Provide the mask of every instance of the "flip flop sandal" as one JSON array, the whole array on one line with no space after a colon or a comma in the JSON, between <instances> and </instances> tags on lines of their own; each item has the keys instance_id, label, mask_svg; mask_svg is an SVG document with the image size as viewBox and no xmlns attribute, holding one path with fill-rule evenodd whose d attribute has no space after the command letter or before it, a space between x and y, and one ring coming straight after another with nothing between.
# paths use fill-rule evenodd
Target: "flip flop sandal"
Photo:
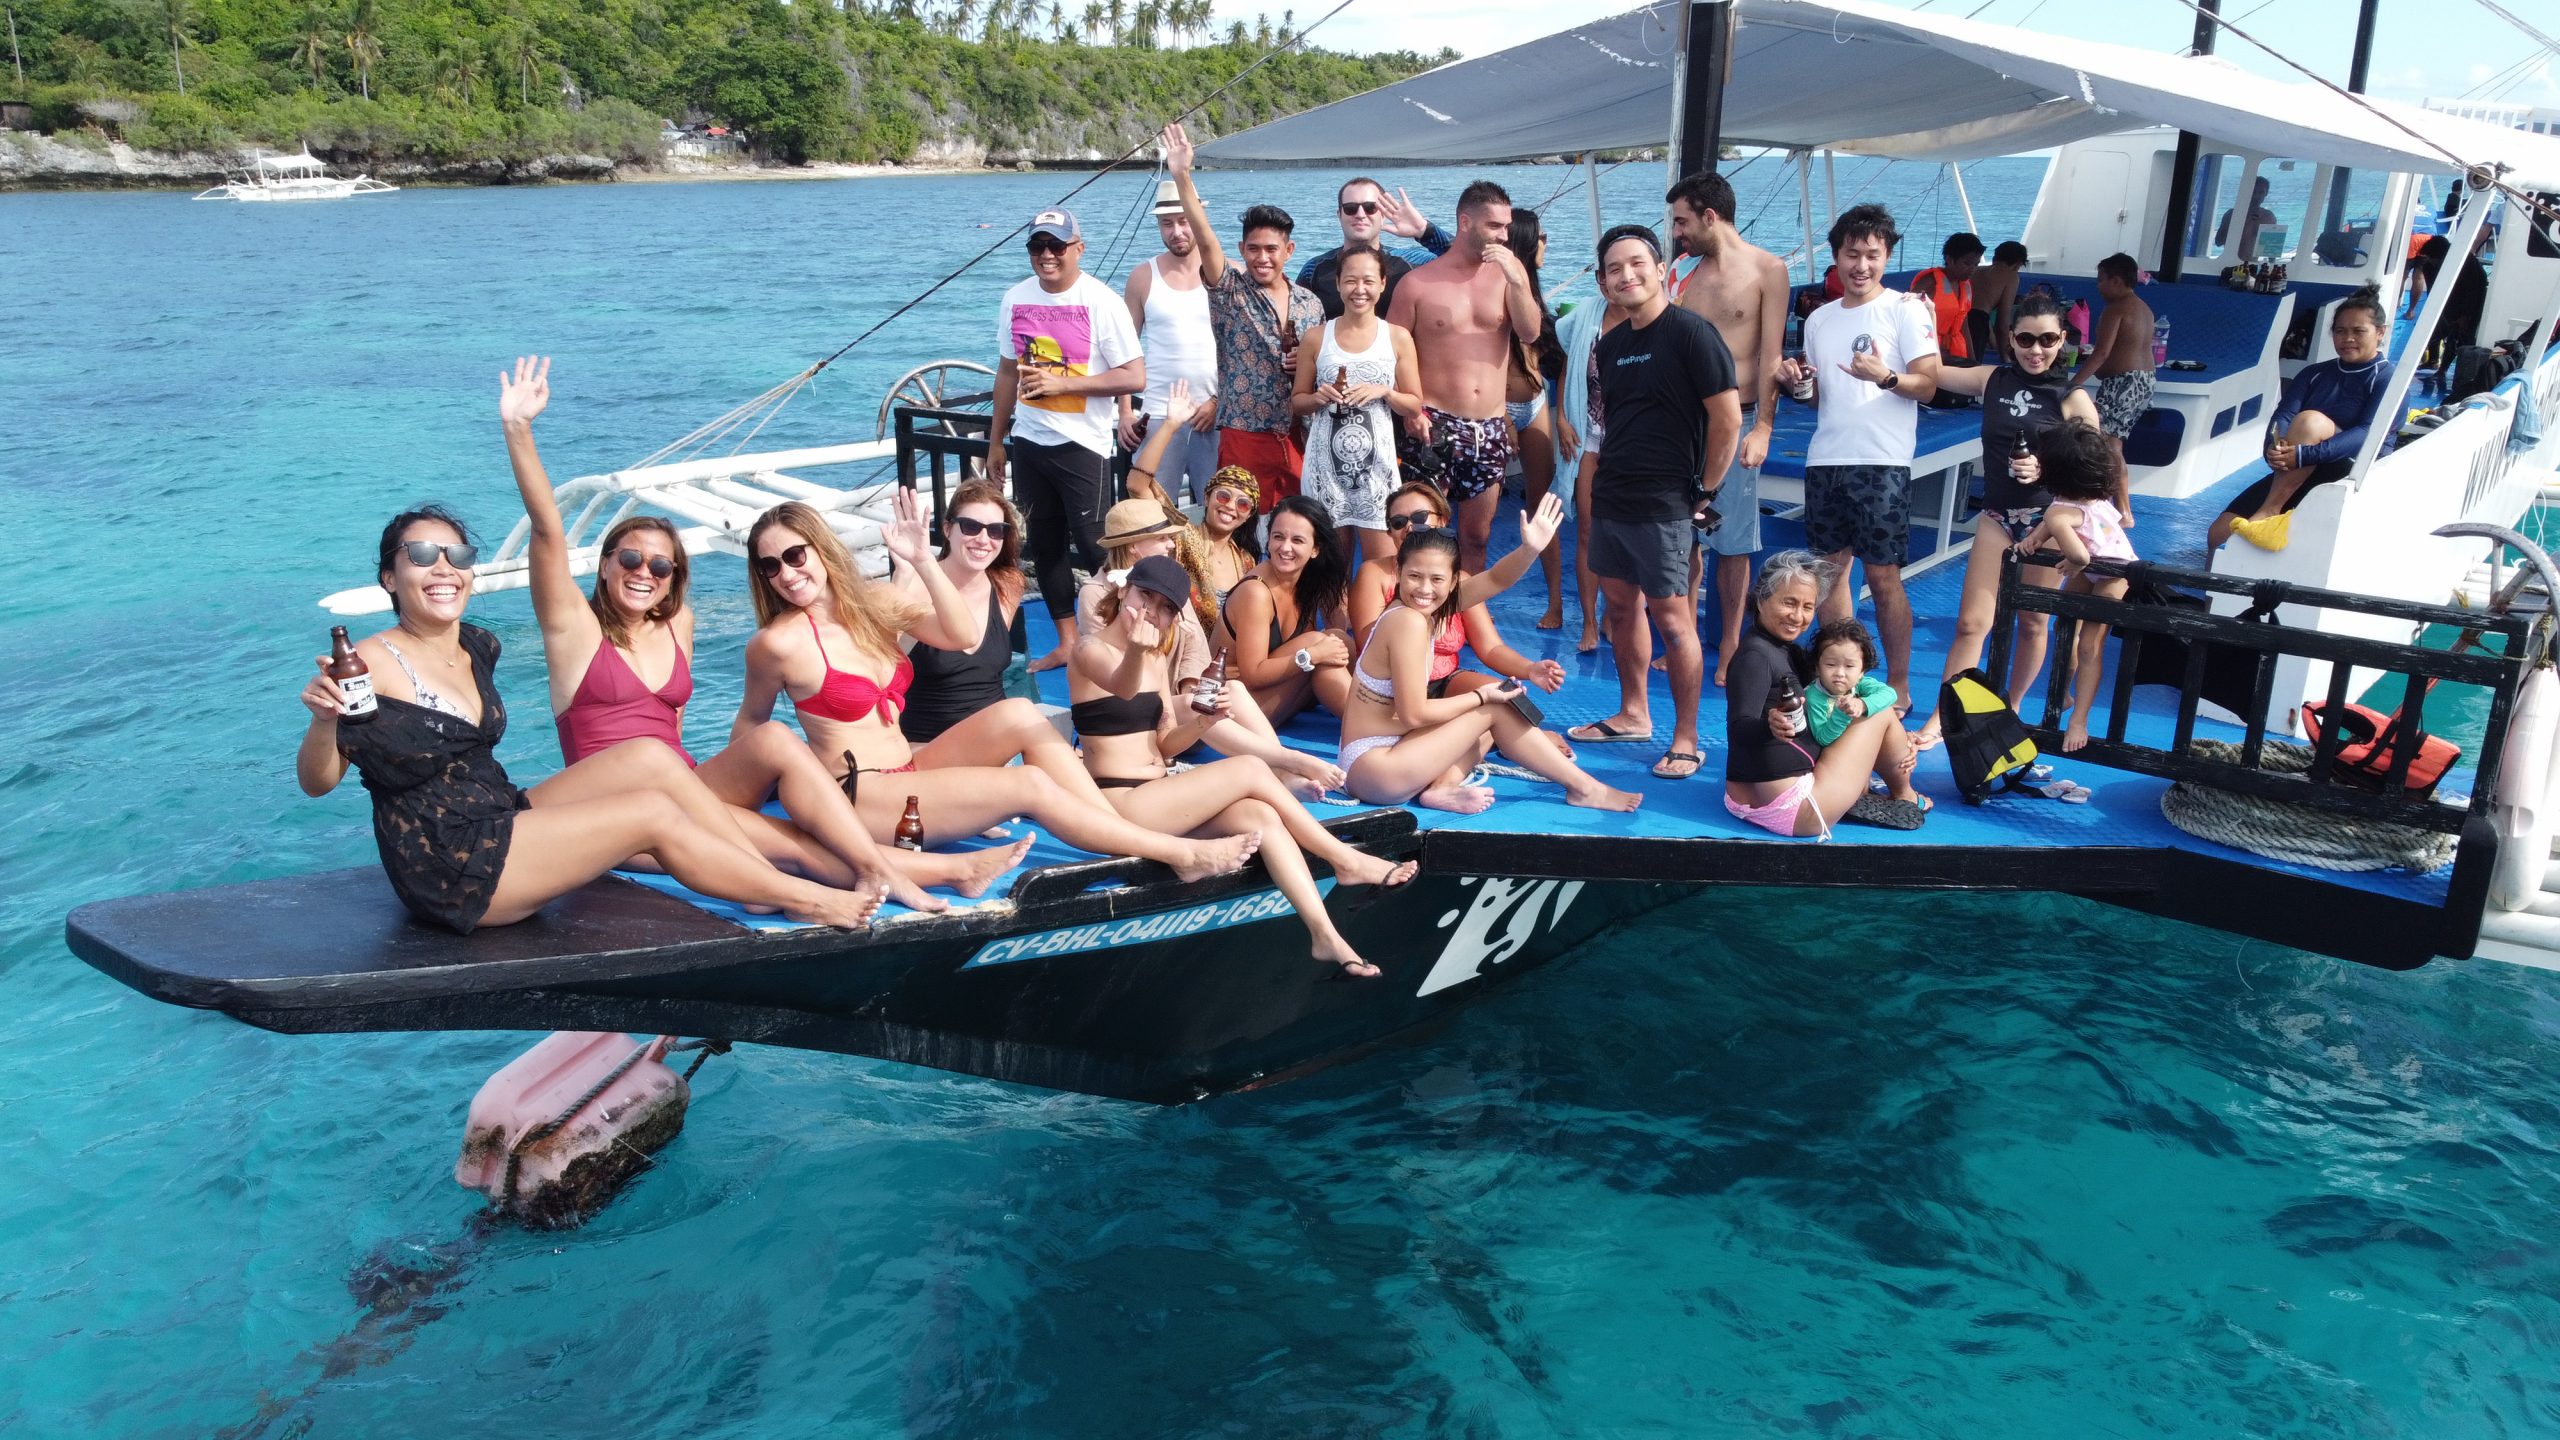
<instances>
[{"instance_id":1,"label":"flip flop sandal","mask_svg":"<svg viewBox=\"0 0 2560 1440\"><path fill-rule=\"evenodd\" d=\"M2086 804L2094 793L2090 789L2070 781L2051 776L2048 771L2048 777L2041 780L2023 780L2012 778L2006 788L2040 797L2072 804Z\"/></svg>"},{"instance_id":2,"label":"flip flop sandal","mask_svg":"<svg viewBox=\"0 0 2560 1440\"><path fill-rule=\"evenodd\" d=\"M1923 826L1928 808L1921 804L1884 797L1866 796L1857 801L1844 815L1843 819L1882 828L1903 831L1916 831Z\"/></svg>"},{"instance_id":3,"label":"flip flop sandal","mask_svg":"<svg viewBox=\"0 0 2560 1440\"><path fill-rule=\"evenodd\" d=\"M1587 722L1569 728L1564 732L1568 740L1578 744L1650 743L1651 731L1640 733L1616 729L1604 722Z\"/></svg>"},{"instance_id":4,"label":"flip flop sandal","mask_svg":"<svg viewBox=\"0 0 2560 1440\"><path fill-rule=\"evenodd\" d=\"M1703 766L1702 756L1694 752L1668 751L1651 769L1650 773L1656 778L1667 780L1683 780L1694 777ZM1675 766L1685 762L1687 768L1681 771L1667 770L1665 766Z\"/></svg>"}]
</instances>

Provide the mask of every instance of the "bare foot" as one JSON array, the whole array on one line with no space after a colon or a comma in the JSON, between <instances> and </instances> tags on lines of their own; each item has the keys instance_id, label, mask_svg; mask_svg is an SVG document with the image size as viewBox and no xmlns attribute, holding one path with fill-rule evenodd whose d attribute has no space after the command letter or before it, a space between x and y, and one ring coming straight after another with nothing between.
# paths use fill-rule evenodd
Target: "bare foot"
<instances>
[{"instance_id":1,"label":"bare foot","mask_svg":"<svg viewBox=\"0 0 2560 1440\"><path fill-rule=\"evenodd\" d=\"M964 868L951 879L943 882L967 898L982 898L997 880L1020 865L1032 843L1032 837L1026 836L1009 845L975 851L952 858L965 862Z\"/></svg>"},{"instance_id":2,"label":"bare foot","mask_svg":"<svg viewBox=\"0 0 2560 1440\"><path fill-rule=\"evenodd\" d=\"M1600 645L1601 639L1596 626L1587 623L1575 648L1578 654L1588 654L1596 652Z\"/></svg>"},{"instance_id":3,"label":"bare foot","mask_svg":"<svg viewBox=\"0 0 2560 1440\"><path fill-rule=\"evenodd\" d=\"M1317 944L1311 947L1312 957L1320 962L1338 965L1345 974L1355 978L1375 978L1383 973L1378 967L1364 960L1346 944L1339 947Z\"/></svg>"},{"instance_id":4,"label":"bare foot","mask_svg":"<svg viewBox=\"0 0 2560 1440\"><path fill-rule=\"evenodd\" d=\"M1569 790L1567 794L1568 803L1578 807L1624 812L1630 812L1642 805L1644 797L1641 793L1619 790L1594 781L1587 790Z\"/></svg>"},{"instance_id":5,"label":"bare foot","mask_svg":"<svg viewBox=\"0 0 2560 1440\"><path fill-rule=\"evenodd\" d=\"M2067 753L2076 752L2084 747L2090 739L2085 717L2075 714L2067 727L2062 749Z\"/></svg>"},{"instance_id":6,"label":"bare foot","mask_svg":"<svg viewBox=\"0 0 2560 1440\"><path fill-rule=\"evenodd\" d=\"M1552 604L1535 622L1534 628L1547 631L1560 630L1562 626L1562 613L1560 605Z\"/></svg>"},{"instance_id":7,"label":"bare foot","mask_svg":"<svg viewBox=\"0 0 2560 1440\"><path fill-rule=\"evenodd\" d=\"M1567 738L1560 731L1547 731L1549 738L1554 741L1567 760L1578 760L1578 755L1574 748Z\"/></svg>"},{"instance_id":8,"label":"bare foot","mask_svg":"<svg viewBox=\"0 0 2560 1440\"><path fill-rule=\"evenodd\" d=\"M881 902L879 895L867 889L853 890L838 889L812 883L813 896L801 906L784 908L791 919L805 923L851 929L866 928Z\"/></svg>"},{"instance_id":9,"label":"bare foot","mask_svg":"<svg viewBox=\"0 0 2560 1440\"><path fill-rule=\"evenodd\" d=\"M1241 835L1192 841L1192 860L1174 866L1178 877L1187 884L1240 870L1258 850L1261 838L1260 831L1249 831Z\"/></svg>"},{"instance_id":10,"label":"bare foot","mask_svg":"<svg viewBox=\"0 0 2560 1440\"><path fill-rule=\"evenodd\" d=\"M1668 667L1667 656L1663 655L1656 655L1652 661L1649 668L1659 672L1667 672Z\"/></svg>"},{"instance_id":11,"label":"bare foot","mask_svg":"<svg viewBox=\"0 0 2560 1440\"><path fill-rule=\"evenodd\" d=\"M1067 663L1069 655L1069 646L1063 643L1058 648L1030 662L1027 668L1030 673L1038 673L1054 669L1063 668Z\"/></svg>"},{"instance_id":12,"label":"bare foot","mask_svg":"<svg viewBox=\"0 0 2560 1440\"><path fill-rule=\"evenodd\" d=\"M1912 742L1914 751L1927 751L1939 745L1943 739L1940 718L1934 714L1919 730L1912 732Z\"/></svg>"},{"instance_id":13,"label":"bare foot","mask_svg":"<svg viewBox=\"0 0 2560 1440\"><path fill-rule=\"evenodd\" d=\"M1489 808L1495 801L1494 792L1488 787L1443 784L1427 789L1415 797L1415 804L1461 814L1478 814Z\"/></svg>"},{"instance_id":14,"label":"bare foot","mask_svg":"<svg viewBox=\"0 0 2560 1440\"><path fill-rule=\"evenodd\" d=\"M1722 689L1727 687L1727 673L1728 667L1724 657L1733 647L1726 647L1725 651L1720 651L1718 662L1713 673L1713 684L1715 688Z\"/></svg>"},{"instance_id":15,"label":"bare foot","mask_svg":"<svg viewBox=\"0 0 2560 1440\"><path fill-rule=\"evenodd\" d=\"M1393 862L1363 852L1360 859L1365 863L1353 869L1336 868L1337 884L1347 886L1383 886L1390 889L1400 887L1411 881L1419 869L1415 861Z\"/></svg>"},{"instance_id":16,"label":"bare foot","mask_svg":"<svg viewBox=\"0 0 2560 1440\"><path fill-rule=\"evenodd\" d=\"M1292 749L1287 749L1284 758L1273 766L1284 773L1284 778L1295 777L1313 782L1318 791L1340 789L1346 782L1346 774L1340 766L1321 757Z\"/></svg>"},{"instance_id":17,"label":"bare foot","mask_svg":"<svg viewBox=\"0 0 2560 1440\"><path fill-rule=\"evenodd\" d=\"M1907 683L1898 683L1893 686L1896 696L1894 708L1897 715L1907 714L1912 707L1912 700Z\"/></svg>"},{"instance_id":18,"label":"bare foot","mask_svg":"<svg viewBox=\"0 0 2560 1440\"><path fill-rule=\"evenodd\" d=\"M949 902L928 893L913 880L893 868L885 868L878 873L864 876L866 887L876 885L885 888L886 897L911 910L926 913L938 913L949 909Z\"/></svg>"}]
</instances>

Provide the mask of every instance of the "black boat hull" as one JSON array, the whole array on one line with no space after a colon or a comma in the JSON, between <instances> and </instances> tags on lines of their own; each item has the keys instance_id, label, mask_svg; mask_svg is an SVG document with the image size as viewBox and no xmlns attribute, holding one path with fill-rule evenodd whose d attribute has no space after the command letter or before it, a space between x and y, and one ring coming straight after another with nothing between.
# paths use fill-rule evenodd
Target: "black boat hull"
<instances>
[{"instance_id":1,"label":"black boat hull","mask_svg":"<svg viewBox=\"0 0 2560 1440\"><path fill-rule=\"evenodd\" d=\"M1397 891L1337 890L1329 905L1345 935L1386 974L1355 981L1312 959L1304 926L1258 870L1219 881L1095 890L1051 882L1017 905L889 924L858 934L829 930L752 931L627 880L603 879L519 925L458 937L416 925L371 869L97 903L68 918L70 948L100 970L147 995L284 1033L587 1029L694 1035L879 1058L1056 1089L1161 1103L1181 1103L1302 1074L1422 1025L1684 891L1688 886L1424 874Z\"/></svg>"}]
</instances>

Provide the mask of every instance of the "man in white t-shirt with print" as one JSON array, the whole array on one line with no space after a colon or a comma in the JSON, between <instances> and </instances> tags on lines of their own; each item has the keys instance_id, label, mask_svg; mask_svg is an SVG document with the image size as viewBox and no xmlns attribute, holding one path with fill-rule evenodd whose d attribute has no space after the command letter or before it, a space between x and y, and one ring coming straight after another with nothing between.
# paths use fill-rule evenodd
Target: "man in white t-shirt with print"
<instances>
[{"instance_id":1,"label":"man in white t-shirt with print","mask_svg":"<svg viewBox=\"0 0 2560 1440\"><path fill-rule=\"evenodd\" d=\"M1034 217L1026 244L1034 274L1007 290L999 311L999 354L987 464L991 480L1004 485L1010 463L1013 496L1025 515L1027 557L1061 638L1058 649L1033 668L1061 665L1074 632L1075 564L1098 573L1106 560L1100 542L1102 516L1113 500L1111 474L1117 397L1144 391L1146 375L1140 344L1121 296L1080 270L1084 246L1076 216L1064 210L1044 210Z\"/></svg>"},{"instance_id":2,"label":"man in white t-shirt with print","mask_svg":"<svg viewBox=\"0 0 2560 1440\"><path fill-rule=\"evenodd\" d=\"M1908 709L1912 615L1900 572L1908 547L1910 481L1919 405L1934 396L1940 363L1932 307L1881 283L1900 236L1889 213L1881 205L1861 204L1841 214L1828 233L1844 295L1816 310L1804 323L1804 359L1783 363L1781 381L1794 387L1810 376L1817 388L1819 419L1807 452L1804 523L1809 548L1830 560L1840 572L1820 604L1823 620L1848 617L1856 608L1848 563L1853 558L1864 565L1891 684L1903 709Z\"/></svg>"}]
</instances>

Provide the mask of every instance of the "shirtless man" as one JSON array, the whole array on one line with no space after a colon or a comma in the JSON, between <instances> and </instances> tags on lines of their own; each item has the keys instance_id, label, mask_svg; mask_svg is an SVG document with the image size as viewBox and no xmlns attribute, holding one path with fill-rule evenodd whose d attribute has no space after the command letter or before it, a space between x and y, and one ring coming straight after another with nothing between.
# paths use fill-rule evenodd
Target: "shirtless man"
<instances>
[{"instance_id":1,"label":"shirtless man","mask_svg":"<svg viewBox=\"0 0 2560 1440\"><path fill-rule=\"evenodd\" d=\"M1756 485L1772 439L1776 409L1776 376L1792 284L1783 261L1743 239L1733 225L1734 195L1728 181L1705 171L1682 178L1666 195L1674 230L1686 252L1699 258L1680 294L1679 305L1714 325L1732 356L1742 407L1742 433L1738 451L1713 504L1721 520L1706 541L1716 558L1715 581L1723 614L1714 681L1720 689L1741 639L1753 557L1761 542Z\"/></svg>"},{"instance_id":2,"label":"shirtless man","mask_svg":"<svg viewBox=\"0 0 2560 1440\"><path fill-rule=\"evenodd\" d=\"M1988 323L1994 353L1981 358L1979 364L2014 363L2015 349L2009 333L2018 296L2018 276L2029 258L2026 248L2018 241L2004 241L1994 248L1990 262L1974 276L1973 295L1974 310Z\"/></svg>"},{"instance_id":3,"label":"shirtless man","mask_svg":"<svg viewBox=\"0 0 2560 1440\"><path fill-rule=\"evenodd\" d=\"M1512 207L1507 193L1491 180L1478 180L1463 190L1457 206L1457 237L1447 254L1409 272L1396 291L1386 318L1410 331L1416 348L1425 411L1402 436L1399 449L1409 477L1439 483L1457 509L1461 570L1481 572L1513 444L1506 411L1509 359L1516 335L1537 335L1543 316L1526 269L1506 245Z\"/></svg>"},{"instance_id":4,"label":"shirtless man","mask_svg":"<svg viewBox=\"0 0 2560 1440\"><path fill-rule=\"evenodd\" d=\"M2155 320L2152 308L2135 293L2140 274L2138 262L2120 251L2101 260L2096 266L2097 287L2105 308L2095 322L2092 343L2070 379L2071 386L2090 388L2100 419L2100 429L2108 438L2116 457L2114 502L2128 529L2135 523L2129 499L2129 475L2123 459L2123 442L2149 408L2154 386L2152 343Z\"/></svg>"}]
</instances>

